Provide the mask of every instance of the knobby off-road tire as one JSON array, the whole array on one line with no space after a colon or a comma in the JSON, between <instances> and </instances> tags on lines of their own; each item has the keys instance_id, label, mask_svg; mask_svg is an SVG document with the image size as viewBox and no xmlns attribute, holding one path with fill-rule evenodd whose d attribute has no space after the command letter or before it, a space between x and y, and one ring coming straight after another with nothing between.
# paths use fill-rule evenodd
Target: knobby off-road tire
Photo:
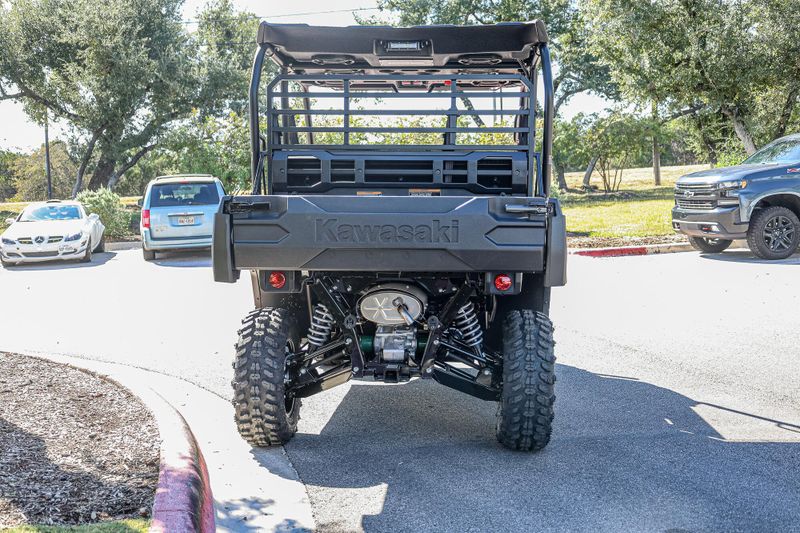
<instances>
[{"instance_id":1,"label":"knobby off-road tire","mask_svg":"<svg viewBox=\"0 0 800 533\"><path fill-rule=\"evenodd\" d=\"M501 398L498 410L496 433L499 442L510 449L525 451L537 451L543 449L550 440L554 415L555 360L552 322L545 314L529 310L514 310L506 315L503 325L503 381Z\"/></svg>"},{"instance_id":2,"label":"knobby off-road tire","mask_svg":"<svg viewBox=\"0 0 800 533\"><path fill-rule=\"evenodd\" d=\"M720 253L727 249L732 244L732 240L697 237L689 237L688 240L692 247L697 250L704 253Z\"/></svg>"},{"instance_id":3,"label":"knobby off-road tire","mask_svg":"<svg viewBox=\"0 0 800 533\"><path fill-rule=\"evenodd\" d=\"M750 249L758 258L769 260L785 259L795 253L800 242L800 220L794 212L787 208L778 206L773 206L763 209L757 210L751 219L747 235L747 242Z\"/></svg>"},{"instance_id":4,"label":"knobby off-road tire","mask_svg":"<svg viewBox=\"0 0 800 533\"><path fill-rule=\"evenodd\" d=\"M287 401L285 394L285 383L287 346L290 350L299 345L294 319L289 311L282 308L264 308L252 312L244 319L237 344L233 379L235 419L239 433L250 445L262 447L280 445L287 442L296 433L301 401L297 398Z\"/></svg>"}]
</instances>

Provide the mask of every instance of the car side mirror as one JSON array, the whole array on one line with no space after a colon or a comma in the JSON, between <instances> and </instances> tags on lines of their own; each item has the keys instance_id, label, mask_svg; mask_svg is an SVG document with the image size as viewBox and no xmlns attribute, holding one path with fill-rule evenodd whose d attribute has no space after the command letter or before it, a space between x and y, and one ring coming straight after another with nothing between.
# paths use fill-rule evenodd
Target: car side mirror
<instances>
[{"instance_id":1,"label":"car side mirror","mask_svg":"<svg viewBox=\"0 0 800 533\"><path fill-rule=\"evenodd\" d=\"M139 207L143 207L143 198L139 198L137 201L138 208Z\"/></svg>"},{"instance_id":2,"label":"car side mirror","mask_svg":"<svg viewBox=\"0 0 800 533\"><path fill-rule=\"evenodd\" d=\"M88 218L93 220L97 220L99 219L99 215L95 213L93 213L89 215Z\"/></svg>"},{"instance_id":3,"label":"car side mirror","mask_svg":"<svg viewBox=\"0 0 800 533\"><path fill-rule=\"evenodd\" d=\"M16 222L16 219L14 218L6 218L5 221L6 225L10 225Z\"/></svg>"}]
</instances>

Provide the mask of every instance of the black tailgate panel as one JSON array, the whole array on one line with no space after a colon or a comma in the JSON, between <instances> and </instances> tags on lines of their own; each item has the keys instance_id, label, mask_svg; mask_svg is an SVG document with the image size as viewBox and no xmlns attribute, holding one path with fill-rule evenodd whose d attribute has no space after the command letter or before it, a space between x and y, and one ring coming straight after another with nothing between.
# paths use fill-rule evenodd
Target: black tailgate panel
<instances>
[{"instance_id":1,"label":"black tailgate panel","mask_svg":"<svg viewBox=\"0 0 800 533\"><path fill-rule=\"evenodd\" d=\"M247 196L224 198L216 219L214 242L214 276L225 282L229 269L320 270L343 271L430 271L451 272L506 270L531 272L542 270L546 235L545 199L510 197L405 197L371 196ZM525 214L507 212L506 205L541 207L541 213Z\"/></svg>"}]
</instances>

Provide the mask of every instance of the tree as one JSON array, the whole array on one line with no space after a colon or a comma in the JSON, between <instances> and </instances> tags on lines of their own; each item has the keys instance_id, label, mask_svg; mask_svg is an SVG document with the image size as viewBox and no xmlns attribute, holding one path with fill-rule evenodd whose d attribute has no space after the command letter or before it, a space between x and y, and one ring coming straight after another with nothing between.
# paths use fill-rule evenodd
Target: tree
<instances>
[{"instance_id":1,"label":"tree","mask_svg":"<svg viewBox=\"0 0 800 533\"><path fill-rule=\"evenodd\" d=\"M645 133L649 123L631 114L614 112L606 116L597 118L591 125L587 134L588 144L592 153L597 154L596 167L602 179L605 193L617 192L622 182L623 171L634 157L643 150L642 141L646 138Z\"/></svg>"},{"instance_id":2,"label":"tree","mask_svg":"<svg viewBox=\"0 0 800 533\"><path fill-rule=\"evenodd\" d=\"M624 94L643 107L650 108L653 120L700 113L723 116L747 153L755 152L758 137L769 141L775 133L784 131L797 103L800 69L798 61L798 43L800 36L793 23L797 3L793 0L678 0L659 2L639 2L635 0L582 0L581 5L593 29L589 39L590 47L596 53ZM775 88L779 88L778 106L772 105L769 113L763 114L761 123L773 125L768 134L762 134L754 116L760 101ZM715 126L716 120L708 121L706 116L696 122L701 126L704 122Z\"/></svg>"},{"instance_id":3,"label":"tree","mask_svg":"<svg viewBox=\"0 0 800 533\"><path fill-rule=\"evenodd\" d=\"M15 183L16 177L14 169L17 161L23 155L12 151L4 150L0 150L0 201L6 201L14 196L16 192L16 187Z\"/></svg>"},{"instance_id":4,"label":"tree","mask_svg":"<svg viewBox=\"0 0 800 533\"><path fill-rule=\"evenodd\" d=\"M182 21L181 0L109 0L102 2L63 0L19 0L0 12L0 47L5 51L0 58L0 99L20 98L32 115L34 106L46 106L55 116L67 121L81 145L75 180L74 193L81 189L85 173L91 168L90 188L113 187L125 173L156 147L169 129L198 109L210 115L232 104L241 105L247 86L240 72L244 67L244 47L255 35L255 20L234 13L229 1L222 0L211 5L201 17L201 25L195 35L188 33ZM243 37L246 21L248 38Z\"/></svg>"},{"instance_id":5,"label":"tree","mask_svg":"<svg viewBox=\"0 0 800 533\"><path fill-rule=\"evenodd\" d=\"M47 191L45 175L45 154L44 145L28 155L19 155L14 162L13 172L15 179L14 186L16 190L14 201L41 201L47 199ZM65 143L58 140L50 143L50 152L53 198L70 198L72 183L77 166L71 158Z\"/></svg>"},{"instance_id":6,"label":"tree","mask_svg":"<svg viewBox=\"0 0 800 533\"><path fill-rule=\"evenodd\" d=\"M590 124L597 118L591 115L578 114L568 121L557 120L554 126L554 136L552 162L559 190L567 190L568 186L565 177L565 171L587 166L592 154L588 154L589 142L588 136Z\"/></svg>"}]
</instances>

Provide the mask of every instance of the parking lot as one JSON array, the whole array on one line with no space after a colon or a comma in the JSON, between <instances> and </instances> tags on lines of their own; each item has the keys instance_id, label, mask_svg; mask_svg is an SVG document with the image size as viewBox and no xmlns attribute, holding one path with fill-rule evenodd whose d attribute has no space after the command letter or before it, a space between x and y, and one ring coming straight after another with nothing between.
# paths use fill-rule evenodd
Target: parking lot
<instances>
[{"instance_id":1,"label":"parking lot","mask_svg":"<svg viewBox=\"0 0 800 533\"><path fill-rule=\"evenodd\" d=\"M553 292L552 316L556 326L558 373L555 431L551 445L540 454L512 453L495 442L494 433L495 406L422 380L403 385L349 384L304 401L299 433L285 450L307 490L316 523L320 530L414 531L427 530L495 531L508 530L712 530L717 531L800 530L800 396L798 331L800 327L800 257L771 263L754 260L749 252L736 250L717 255L686 253L607 259L570 257L569 283ZM56 264L0 269L0 350L64 353L128 364L180 377L226 398L230 396L230 363L238 322L252 305L248 278L233 286L213 283L207 257L174 255L146 264L137 250L97 254L92 264Z\"/></svg>"}]
</instances>

